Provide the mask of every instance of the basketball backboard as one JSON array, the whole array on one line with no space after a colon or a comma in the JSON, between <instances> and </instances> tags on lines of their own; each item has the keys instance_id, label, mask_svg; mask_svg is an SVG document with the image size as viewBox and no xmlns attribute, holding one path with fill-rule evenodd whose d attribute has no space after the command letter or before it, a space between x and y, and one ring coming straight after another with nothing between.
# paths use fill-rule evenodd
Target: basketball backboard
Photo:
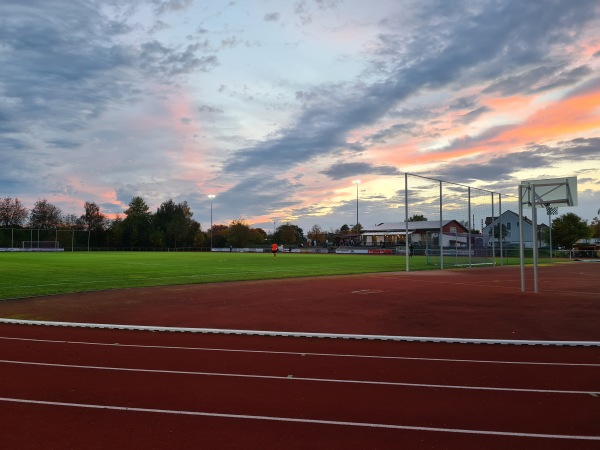
<instances>
[{"instance_id":1,"label":"basketball backboard","mask_svg":"<svg viewBox=\"0 0 600 450\"><path fill-rule=\"evenodd\" d=\"M572 206L577 206L578 202L577 193L577 177L531 180L522 181L520 186L522 203L524 206L540 208Z\"/></svg>"}]
</instances>

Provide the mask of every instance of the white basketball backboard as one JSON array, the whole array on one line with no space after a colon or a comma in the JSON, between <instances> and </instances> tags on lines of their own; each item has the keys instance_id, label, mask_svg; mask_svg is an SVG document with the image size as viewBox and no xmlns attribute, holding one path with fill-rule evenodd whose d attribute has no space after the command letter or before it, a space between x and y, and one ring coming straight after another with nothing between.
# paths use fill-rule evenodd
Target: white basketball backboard
<instances>
[{"instance_id":1,"label":"white basketball backboard","mask_svg":"<svg viewBox=\"0 0 600 450\"><path fill-rule=\"evenodd\" d=\"M540 208L546 208L550 206L558 207L571 206L577 206L578 202L577 193L577 177L560 178L522 181L520 186L521 192L522 204L525 206Z\"/></svg>"}]
</instances>

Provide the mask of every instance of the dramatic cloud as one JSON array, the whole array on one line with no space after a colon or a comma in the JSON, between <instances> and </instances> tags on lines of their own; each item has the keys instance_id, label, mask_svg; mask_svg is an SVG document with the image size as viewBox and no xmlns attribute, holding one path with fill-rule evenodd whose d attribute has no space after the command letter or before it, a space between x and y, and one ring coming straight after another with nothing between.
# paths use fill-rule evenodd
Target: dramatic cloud
<instances>
[{"instance_id":1,"label":"dramatic cloud","mask_svg":"<svg viewBox=\"0 0 600 450\"><path fill-rule=\"evenodd\" d=\"M317 223L326 229L356 220L356 188L350 181L360 177L360 208L365 221L400 220L404 171L483 188L512 191L519 180L581 175L578 213L588 220L597 212L600 183L599 105L600 101L600 6L596 0L525 2L518 0L484 0L473 2L384 0L376 6L359 0L302 0L265 5L260 2L177 0L132 0L97 2L78 0L3 0L0 4L0 119L0 197L17 197L30 207L39 196L54 202L66 213L81 214L84 201L95 201L109 214L120 214L133 196L141 195L153 209L168 199L188 202L196 217L205 227L209 194L215 194L215 222L244 218L269 230L274 221L292 220L307 228Z\"/></svg>"}]
</instances>

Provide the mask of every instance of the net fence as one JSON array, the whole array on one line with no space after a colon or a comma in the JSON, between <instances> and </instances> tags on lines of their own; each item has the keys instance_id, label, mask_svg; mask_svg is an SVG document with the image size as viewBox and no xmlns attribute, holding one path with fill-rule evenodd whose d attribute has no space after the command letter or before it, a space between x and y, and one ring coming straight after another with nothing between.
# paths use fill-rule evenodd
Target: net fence
<instances>
[{"instance_id":1,"label":"net fence","mask_svg":"<svg viewBox=\"0 0 600 450\"><path fill-rule=\"evenodd\" d=\"M44 229L5 228L0 228L0 248L16 250L37 250L41 251L45 250L50 251L60 249L71 251L89 249L89 232L86 230L68 230Z\"/></svg>"}]
</instances>

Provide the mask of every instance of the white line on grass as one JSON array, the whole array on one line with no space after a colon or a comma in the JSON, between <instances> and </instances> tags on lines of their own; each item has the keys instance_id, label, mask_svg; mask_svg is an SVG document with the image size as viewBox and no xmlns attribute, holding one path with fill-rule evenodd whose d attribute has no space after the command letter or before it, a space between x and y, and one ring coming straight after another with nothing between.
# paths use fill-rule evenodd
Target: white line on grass
<instances>
[{"instance_id":1,"label":"white line on grass","mask_svg":"<svg viewBox=\"0 0 600 450\"><path fill-rule=\"evenodd\" d=\"M283 422L358 427L418 431L469 434L549 439L575 440L600 441L600 436L547 434L497 431L485 430L478 430L432 427L425 427L401 425L372 423L325 420L252 415L215 413L198 411L188 411L130 407L58 402L0 397L0 401L18 403L53 406L93 409L134 412L196 416L235 419L241 419Z\"/></svg>"},{"instance_id":2,"label":"white line on grass","mask_svg":"<svg viewBox=\"0 0 600 450\"><path fill-rule=\"evenodd\" d=\"M511 388L476 386L444 385L438 384L412 383L378 381L334 379L305 377L245 374L191 371L168 370L158 369L144 369L120 367L95 366L66 364L46 363L26 361L6 360L0 360L0 363L31 366L50 367L55 367L71 369L79 369L142 373L156 373L172 375L186 375L237 378L302 381L309 382L318 382L348 384L393 386L400 387L446 389L462 390L495 391L525 393L559 394L582 395L600 395L600 391L581 391L569 390L535 389Z\"/></svg>"},{"instance_id":3,"label":"white line on grass","mask_svg":"<svg viewBox=\"0 0 600 450\"><path fill-rule=\"evenodd\" d=\"M448 358L433 358L378 355L345 354L302 352L257 350L197 347L171 346L131 344L110 343L83 341L72 341L41 339L10 337L0 336L0 339L7 340L78 345L106 346L111 347L139 348L150 349L181 350L186 350L216 352L226 352L249 353L282 355L301 356L353 358L424 361L431 362L441 362L483 364L533 365L558 366L589 367L600 367L600 363L574 363L552 362L518 361L492 360L456 359Z\"/></svg>"}]
</instances>

